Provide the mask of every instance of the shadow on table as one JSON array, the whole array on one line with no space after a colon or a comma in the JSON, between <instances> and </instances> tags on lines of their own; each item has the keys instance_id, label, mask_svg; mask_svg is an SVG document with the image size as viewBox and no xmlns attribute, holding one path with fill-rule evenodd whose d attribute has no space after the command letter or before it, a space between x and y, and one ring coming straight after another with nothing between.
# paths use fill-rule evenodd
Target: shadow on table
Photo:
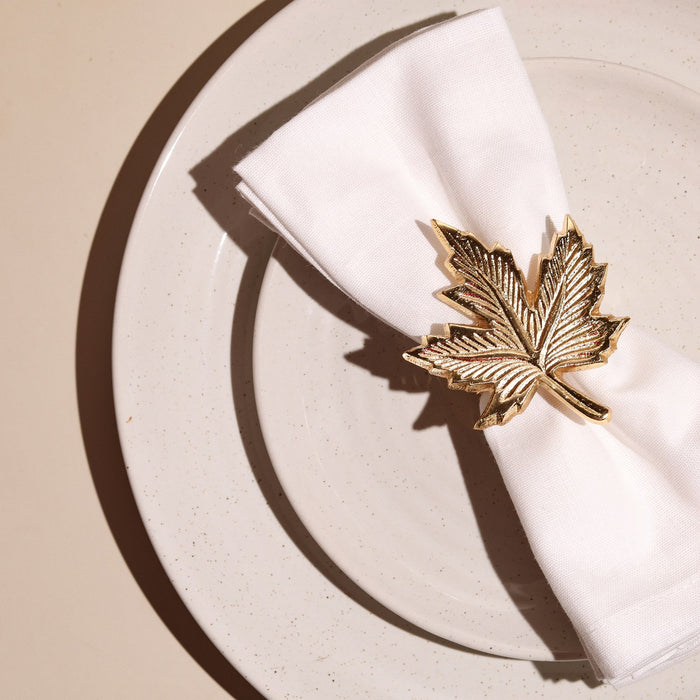
<instances>
[{"instance_id":1,"label":"shadow on table","mask_svg":"<svg viewBox=\"0 0 700 700\"><path fill-rule=\"evenodd\" d=\"M160 153L182 115L210 77L239 45L267 20L288 4L289 0L266 0L220 36L192 65L165 96L136 139L117 176L97 226L84 277L79 310L76 344L77 393L84 444L95 487L106 519L128 567L158 615L191 656L224 689L238 700L257 699L264 697L237 672L203 632L174 590L149 540L131 492L120 447L113 404L111 356L113 315L120 267L131 224L144 189ZM239 423L249 446L248 458L274 513L293 541L322 574L353 599L392 624L441 644L456 647L411 625L372 599L335 566L302 525L280 486L265 449L250 388L252 373L252 328L260 282L274 238L247 215L247 207L231 198L232 164L332 84L386 46L414 30L450 16L442 15L383 35L352 53L304 88L290 96L236 133L191 172L197 183L196 194L217 221L249 256L233 321L237 342L232 349L233 385ZM579 661L576 665L535 663L543 678L591 681L592 676ZM323 303L341 303L338 292L315 274L304 271L300 280ZM421 419L426 425L444 418L445 408L429 387L422 387L431 398ZM387 367L374 367L362 349L348 358L372 371L385 372L390 384L404 380L393 376ZM388 330L367 316L368 344L385 341ZM466 486L472 490L473 472L463 465ZM479 469L489 470L492 460L485 458ZM484 514L479 526L489 529L488 515Z\"/></svg>"},{"instance_id":2,"label":"shadow on table","mask_svg":"<svg viewBox=\"0 0 700 700\"><path fill-rule=\"evenodd\" d=\"M118 437L113 401L111 357L113 313L122 258L134 215L148 180L164 146L189 105L219 66L252 34L291 0L265 0L223 33L187 70L168 92L142 129L126 157L108 196L95 233L84 276L79 309L76 343L76 368L77 394L84 445L98 497L109 526L127 566L156 612L171 632L202 668L226 691L239 700L263 700L263 696L248 683L217 649L197 624L173 588L154 551L140 517L129 484Z\"/></svg>"}]
</instances>

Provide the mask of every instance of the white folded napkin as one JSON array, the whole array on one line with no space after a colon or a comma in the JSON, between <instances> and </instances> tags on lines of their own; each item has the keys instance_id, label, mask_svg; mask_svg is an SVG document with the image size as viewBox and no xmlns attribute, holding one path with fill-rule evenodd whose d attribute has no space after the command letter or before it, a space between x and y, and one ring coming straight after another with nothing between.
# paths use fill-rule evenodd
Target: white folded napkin
<instances>
[{"instance_id":1,"label":"white folded napkin","mask_svg":"<svg viewBox=\"0 0 700 700\"><path fill-rule=\"evenodd\" d=\"M428 225L432 217L474 233L486 246L498 242L512 250L517 264L526 271L533 255L543 253L543 234L559 230L569 209L548 129L499 9L459 17L415 33L368 62L286 124L235 168L242 179L238 189L265 221L355 301L397 329L414 338L430 332L434 323L463 322L465 318L434 297L436 292L450 285ZM698 458L700 374L697 366L631 325L605 367L568 375L566 379L611 408L614 420L605 426L588 423L536 396L526 410L506 425L487 429L486 436L541 568L573 624L600 678L618 686L690 654L700 643L700 462Z\"/></svg>"}]
</instances>

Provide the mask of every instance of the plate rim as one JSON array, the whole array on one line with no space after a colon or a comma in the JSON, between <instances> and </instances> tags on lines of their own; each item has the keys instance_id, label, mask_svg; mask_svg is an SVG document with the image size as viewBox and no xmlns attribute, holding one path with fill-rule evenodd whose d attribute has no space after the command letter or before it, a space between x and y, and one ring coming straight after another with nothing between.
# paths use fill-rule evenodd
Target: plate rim
<instances>
[{"instance_id":1,"label":"plate rim","mask_svg":"<svg viewBox=\"0 0 700 700\"><path fill-rule=\"evenodd\" d=\"M137 254L137 246L135 232L140 227L143 216L165 165L177 143L201 105L205 102L214 85L235 61L240 52L245 46L248 51L254 37L260 37L268 25L287 11L309 3L297 0L255 31L221 66L194 99L178 123L166 144L150 176L134 217L124 253L114 309L112 357L113 381L113 394L117 417L124 414L125 397L121 390L123 383L120 375L123 367L121 360L123 349L119 344L124 335L125 318L127 312L122 284L122 273L125 268L132 264L132 260ZM134 459L124 431L123 421L117 420L121 446L129 466L129 478L139 511L149 536L154 541L151 530L146 518L148 506L143 502L138 489L132 480L134 471L131 467L139 460ZM206 630L205 626L196 611L196 605L191 601L189 596L183 594L180 586L176 586L179 594L199 624ZM248 676L257 687L268 692L266 677L258 677L253 675ZM162 553L153 545L169 576L170 568L167 562L163 560ZM683 87L697 91L683 83L677 83ZM237 665L242 661L235 658L231 661ZM230 651L221 651L231 659ZM656 74L665 79L669 79L661 74Z\"/></svg>"}]
</instances>

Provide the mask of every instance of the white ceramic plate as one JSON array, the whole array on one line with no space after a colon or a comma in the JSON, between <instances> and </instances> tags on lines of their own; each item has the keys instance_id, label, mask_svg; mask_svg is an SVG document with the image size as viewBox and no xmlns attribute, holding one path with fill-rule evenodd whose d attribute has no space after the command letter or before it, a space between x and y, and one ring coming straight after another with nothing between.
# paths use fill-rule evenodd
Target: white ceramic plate
<instances>
[{"instance_id":1,"label":"white ceramic plate","mask_svg":"<svg viewBox=\"0 0 700 700\"><path fill-rule=\"evenodd\" d=\"M125 257L116 310L114 358L115 398L125 460L143 519L164 566L186 604L219 649L269 698L308 698L589 697L586 683L550 683L547 678L591 676L582 665L511 662L470 652L421 632L378 604L333 565L301 525L281 490L260 432L252 390L252 327L261 276L274 240L248 219L245 208L233 199L231 165L247 150L305 103L387 42L379 36L444 12L476 9L471 3L427 7L422 0L383 3L361 2L346 7L314 0L297 0L276 16L235 53L197 99L176 130L153 175L136 218ZM694 62L698 18L689 3L666 9L649 3L623 2L605 11L593 6L572 12L563 3L505 3L504 11L524 56L575 56L631 64L697 89L699 81ZM651 697L678 695L700 687L697 669L691 660L615 696L636 697L641 688ZM483 628L477 637L485 641L498 638L498 628ZM476 558L473 571L490 572L489 560ZM601 255L617 265L610 250Z\"/></svg>"},{"instance_id":2,"label":"white ceramic plate","mask_svg":"<svg viewBox=\"0 0 700 700\"><path fill-rule=\"evenodd\" d=\"M418 626L463 645L518 658L579 658L579 642L534 561L483 435L469 430L476 417L476 397L456 394L403 362L400 355L412 342L368 317L287 248L282 249L268 269L259 304L254 363L259 413L272 461L288 496L309 530L338 564L371 595ZM628 314L649 331L660 333L668 343L697 357L696 264L699 245L693 223L700 214L700 166L696 157L700 124L700 95L650 73L591 60L539 59L528 62L530 75L553 130L576 217L595 243L597 259L611 262L604 309Z\"/></svg>"}]
</instances>

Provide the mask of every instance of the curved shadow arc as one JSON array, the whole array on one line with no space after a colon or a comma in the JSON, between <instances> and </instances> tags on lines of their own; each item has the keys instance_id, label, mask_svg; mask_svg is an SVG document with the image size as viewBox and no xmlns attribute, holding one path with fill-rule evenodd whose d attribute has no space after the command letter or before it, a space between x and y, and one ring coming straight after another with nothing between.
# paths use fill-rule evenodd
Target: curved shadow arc
<instances>
[{"instance_id":1,"label":"curved shadow arc","mask_svg":"<svg viewBox=\"0 0 700 700\"><path fill-rule=\"evenodd\" d=\"M264 700L263 696L229 662L206 636L175 591L154 550L138 511L128 479L118 435L113 400L111 354L113 316L121 264L133 219L147 183L165 145L185 112L213 75L238 47L272 17L289 4L290 0L265 0L224 32L202 53L170 89L141 130L125 158L108 195L95 231L84 274L78 310L75 355L76 389L83 444L99 502L117 546L132 575L160 619L200 667L229 694L243 700Z\"/></svg>"},{"instance_id":2,"label":"curved shadow arc","mask_svg":"<svg viewBox=\"0 0 700 700\"><path fill-rule=\"evenodd\" d=\"M281 525L307 559L337 587L372 612L412 633L446 645L462 648L413 626L370 597L336 566L308 532L285 495L266 449L252 391L252 337L257 297L266 262L260 255L260 240L271 234L249 216L249 205L237 196L232 196L238 181L232 169L236 162L314 99L387 45L422 26L445 19L450 15L439 15L424 22L383 35L354 51L299 90L268 109L230 136L206 158L189 171L196 182L195 194L218 224L249 257L242 287L248 290L238 300L233 322L233 332L237 346L232 348L232 380L235 408L249 454L250 463L261 489ZM548 588L536 563L484 438L477 445L472 438L465 443L462 421L471 425L476 417L476 396L471 403L462 395L444 397L443 392L423 387L430 394L424 413L417 419L416 430L440 422L447 424L486 548L493 565L520 611L547 646L563 659L578 658L577 652L559 654L556 650L568 638L576 635ZM342 293L304 264L283 262L286 271L318 303L365 333L369 343L385 344L392 341L404 351L411 343L351 303ZM534 662L543 677L553 679L578 677L586 683L592 676L585 662L571 662L565 671L559 662ZM347 359L389 378L390 389L404 389L417 380L388 372L386 368L364 366L364 350L359 350ZM540 588L539 595L552 601L552 614L544 616L530 605L533 585ZM516 547L529 566L514 572L510 550L503 543ZM456 397L464 402L447 417ZM482 503L497 502L498 508L489 511ZM495 513L502 505L506 514L505 520ZM474 454L480 455L478 468L473 467Z\"/></svg>"}]
</instances>

